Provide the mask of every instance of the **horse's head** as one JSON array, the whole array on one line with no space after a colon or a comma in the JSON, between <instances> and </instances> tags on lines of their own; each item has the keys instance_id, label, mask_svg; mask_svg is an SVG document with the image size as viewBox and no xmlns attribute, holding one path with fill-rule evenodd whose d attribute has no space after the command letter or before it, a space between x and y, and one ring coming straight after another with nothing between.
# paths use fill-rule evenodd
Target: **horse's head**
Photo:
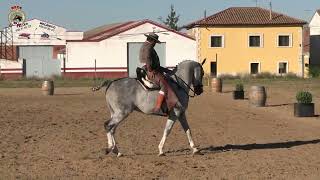
<instances>
[{"instance_id":1,"label":"horse's head","mask_svg":"<svg viewBox=\"0 0 320 180\"><path fill-rule=\"evenodd\" d=\"M206 59L204 59L202 63L197 63L197 64L194 69L194 74L192 82L194 89L195 94L199 95L203 93L203 86L202 82L204 74L203 65L205 63Z\"/></svg>"}]
</instances>

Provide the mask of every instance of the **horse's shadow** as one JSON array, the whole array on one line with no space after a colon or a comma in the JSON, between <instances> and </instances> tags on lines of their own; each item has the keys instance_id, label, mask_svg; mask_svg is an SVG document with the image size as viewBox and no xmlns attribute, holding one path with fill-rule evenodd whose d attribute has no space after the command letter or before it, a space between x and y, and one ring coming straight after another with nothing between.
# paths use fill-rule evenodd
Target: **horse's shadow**
<instances>
[{"instance_id":1,"label":"horse's shadow","mask_svg":"<svg viewBox=\"0 0 320 180\"><path fill-rule=\"evenodd\" d=\"M293 103L284 103L280 104L271 104L265 106L267 107L275 107L286 106L293 105Z\"/></svg>"},{"instance_id":2,"label":"horse's shadow","mask_svg":"<svg viewBox=\"0 0 320 180\"><path fill-rule=\"evenodd\" d=\"M280 142L274 143L256 144L257 143L250 144L238 145L234 145L228 144L224 146L216 146L218 147L211 146L203 148L200 148L200 152L204 154L215 153L228 151L243 150L250 150L269 149L275 149L288 148L305 145L310 144L316 144L320 143L320 139L313 139L315 140L301 141L296 141Z\"/></svg>"}]
</instances>

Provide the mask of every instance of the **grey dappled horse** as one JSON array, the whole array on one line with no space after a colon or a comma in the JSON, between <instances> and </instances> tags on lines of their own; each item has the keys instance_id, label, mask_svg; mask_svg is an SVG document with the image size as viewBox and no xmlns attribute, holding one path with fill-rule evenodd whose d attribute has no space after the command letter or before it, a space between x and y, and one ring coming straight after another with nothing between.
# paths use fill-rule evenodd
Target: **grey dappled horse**
<instances>
[{"instance_id":1,"label":"grey dappled horse","mask_svg":"<svg viewBox=\"0 0 320 180\"><path fill-rule=\"evenodd\" d=\"M106 93L105 93L107 104L111 114L111 117L104 125L107 132L108 144L106 151L106 153L112 152L120 156L122 155L117 148L116 141L114 136L116 129L120 122L124 120L129 114L135 110L140 111L146 114L151 114L156 102L156 99L159 91L147 91L135 78L123 78L109 82L105 81L99 86L92 89L94 91L98 91L101 87L106 86ZM185 60L177 65L177 66L173 71L174 73L171 77L178 83L169 82L178 97L179 101L173 109L168 113L168 117L165 128L164 133L159 145L159 156L164 155L163 148L165 142L176 120L180 122L187 135L188 140L194 154L199 152L192 139L191 132L186 117L185 112L188 106L190 89L196 94L199 95L203 92L202 80L204 73L202 66L205 62L205 60L201 63L189 60ZM194 90L191 89L193 85Z\"/></svg>"}]
</instances>

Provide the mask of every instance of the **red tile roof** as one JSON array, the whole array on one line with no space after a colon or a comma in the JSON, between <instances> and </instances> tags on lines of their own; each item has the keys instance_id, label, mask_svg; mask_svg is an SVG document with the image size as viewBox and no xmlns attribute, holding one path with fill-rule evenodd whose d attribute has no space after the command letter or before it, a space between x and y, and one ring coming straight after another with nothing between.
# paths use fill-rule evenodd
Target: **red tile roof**
<instances>
[{"instance_id":1,"label":"red tile roof","mask_svg":"<svg viewBox=\"0 0 320 180\"><path fill-rule=\"evenodd\" d=\"M149 23L164 29L169 32L173 32L180 35L188 38L193 40L195 39L186 34L169 28L163 25L150 20L141 20L139 21L129 21L127 22L110 24L106 25L84 32L84 36L83 40L70 40L67 42L79 42L83 41L90 42L98 42L119 34L129 30L133 28L137 27L146 23ZM149 32L144 32L147 33Z\"/></svg>"},{"instance_id":2,"label":"red tile roof","mask_svg":"<svg viewBox=\"0 0 320 180\"><path fill-rule=\"evenodd\" d=\"M268 9L264 9L259 7L231 7L206 18L201 19L185 26L187 28L191 28L197 26L214 26L237 25L272 25L302 25L308 22L298 19L279 13L272 11L271 13L272 17L270 20L270 12Z\"/></svg>"}]
</instances>

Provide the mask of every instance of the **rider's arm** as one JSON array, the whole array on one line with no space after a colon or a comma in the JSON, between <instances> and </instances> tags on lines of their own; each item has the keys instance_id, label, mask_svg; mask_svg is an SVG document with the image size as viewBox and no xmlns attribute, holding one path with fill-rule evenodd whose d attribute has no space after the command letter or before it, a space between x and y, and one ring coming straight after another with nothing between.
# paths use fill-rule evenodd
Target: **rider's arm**
<instances>
[{"instance_id":1,"label":"rider's arm","mask_svg":"<svg viewBox=\"0 0 320 180\"><path fill-rule=\"evenodd\" d=\"M151 63L152 59L151 61L152 56L151 58L151 54L152 53L148 52L146 58L146 65L147 69L149 72L153 70L151 66Z\"/></svg>"}]
</instances>

